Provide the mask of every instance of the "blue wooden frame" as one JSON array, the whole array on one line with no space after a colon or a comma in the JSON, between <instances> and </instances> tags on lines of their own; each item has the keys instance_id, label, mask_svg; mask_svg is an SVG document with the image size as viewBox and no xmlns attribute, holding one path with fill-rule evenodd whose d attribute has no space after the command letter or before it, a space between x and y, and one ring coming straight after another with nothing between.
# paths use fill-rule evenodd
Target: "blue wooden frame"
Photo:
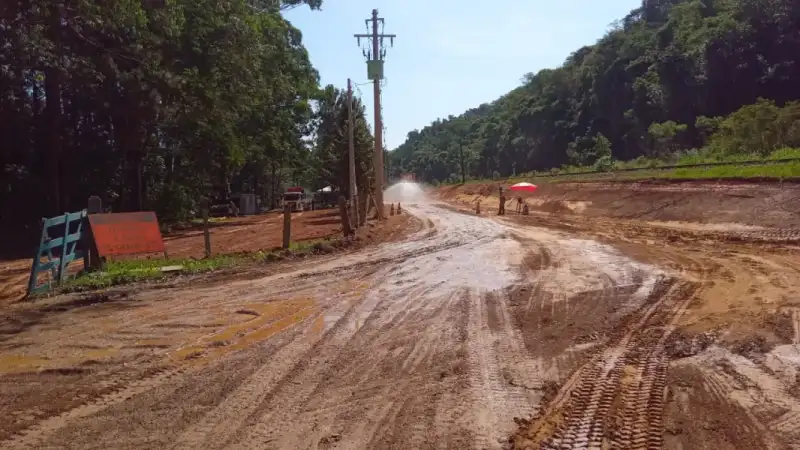
<instances>
[{"instance_id":1,"label":"blue wooden frame","mask_svg":"<svg viewBox=\"0 0 800 450\"><path fill-rule=\"evenodd\" d=\"M77 259L83 259L86 264L88 250L86 245L79 249L78 244L87 242L88 229L87 210L74 213L65 213L64 215L51 218L43 218L40 242L32 264L31 273L28 286L28 294L48 290L53 280L59 285L66 277L66 270L68 265ZM44 271L49 271L51 275L50 280L42 285L38 285L38 274ZM59 226L63 227L63 236L53 238L49 230ZM76 231L70 233L70 225L77 223ZM53 249L60 249L58 256L54 256ZM46 260L42 261L43 256Z\"/></svg>"}]
</instances>

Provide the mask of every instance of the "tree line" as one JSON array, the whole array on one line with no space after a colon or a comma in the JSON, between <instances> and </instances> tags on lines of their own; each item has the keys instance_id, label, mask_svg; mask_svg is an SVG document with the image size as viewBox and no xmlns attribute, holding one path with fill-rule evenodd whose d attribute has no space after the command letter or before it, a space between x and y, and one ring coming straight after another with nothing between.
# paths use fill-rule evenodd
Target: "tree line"
<instances>
[{"instance_id":1,"label":"tree line","mask_svg":"<svg viewBox=\"0 0 800 450\"><path fill-rule=\"evenodd\" d=\"M322 0L7 0L0 3L0 220L4 226L35 224L42 217L85 208L88 196L97 195L114 211L156 210L163 222L185 220L195 215L203 196L220 202L236 192L255 193L268 205L278 202L285 185L347 188L346 94L332 86L320 87L318 73L311 64L300 33L281 13L298 6L319 10ZM372 139L360 100L354 99L359 187L367 188L372 175L370 152Z\"/></svg>"},{"instance_id":2,"label":"tree line","mask_svg":"<svg viewBox=\"0 0 800 450\"><path fill-rule=\"evenodd\" d=\"M425 128L410 132L405 142L390 153L393 176L408 171L427 181L456 181L465 178L494 178L567 166L609 167L615 161L643 159L668 159L690 152L704 152L718 158L745 153L766 154L783 146L800 147L800 110L794 101L800 99L800 2L793 0L643 0L642 5L614 24L611 30L595 44L578 49L568 57L562 67L526 74L522 85L492 103L483 104L460 115L437 120Z\"/></svg>"}]
</instances>

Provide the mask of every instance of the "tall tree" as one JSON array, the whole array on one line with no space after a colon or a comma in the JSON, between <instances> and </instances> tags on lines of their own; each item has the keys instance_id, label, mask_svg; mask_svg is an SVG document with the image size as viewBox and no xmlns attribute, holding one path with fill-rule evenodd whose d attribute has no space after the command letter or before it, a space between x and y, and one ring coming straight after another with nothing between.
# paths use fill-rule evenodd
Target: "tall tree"
<instances>
[{"instance_id":1,"label":"tall tree","mask_svg":"<svg viewBox=\"0 0 800 450\"><path fill-rule=\"evenodd\" d=\"M155 209L164 220L179 220L191 214L200 196L225 197L235 190L265 195L301 172L311 155L307 140L313 126L311 102L318 92L318 77L303 46L301 34L280 12L301 5L319 10L321 0L83 0L10 0L0 3L0 201L3 225L34 223L42 216L83 208L89 195L98 195L114 210Z\"/></svg>"},{"instance_id":2,"label":"tall tree","mask_svg":"<svg viewBox=\"0 0 800 450\"><path fill-rule=\"evenodd\" d=\"M318 126L313 156L316 161L319 172L316 188L330 186L349 197L349 177L348 118L347 93L328 84L322 91L318 100L317 111ZM374 140L366 119L365 108L359 97L354 96L352 105L354 128L354 143L356 170L356 183L360 191L359 196L363 198L374 177L372 156Z\"/></svg>"}]
</instances>

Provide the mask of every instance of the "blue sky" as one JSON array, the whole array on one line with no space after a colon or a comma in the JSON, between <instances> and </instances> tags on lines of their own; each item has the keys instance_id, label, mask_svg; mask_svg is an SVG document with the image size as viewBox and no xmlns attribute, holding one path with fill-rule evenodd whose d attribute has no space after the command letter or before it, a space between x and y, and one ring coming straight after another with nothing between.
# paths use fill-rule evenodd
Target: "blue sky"
<instances>
[{"instance_id":1,"label":"blue sky","mask_svg":"<svg viewBox=\"0 0 800 450\"><path fill-rule=\"evenodd\" d=\"M508 0L495 3L472 0L324 0L322 12L300 7L286 13L286 17L303 32L304 43L323 83L345 88L347 77L360 84L367 82L366 65L353 33L367 33L364 21L375 7L385 20L385 32L397 34L394 47L387 49L384 87L382 96L387 147L391 150L403 143L409 131L422 128L437 118L457 115L484 102L491 102L519 85L524 74L561 65L569 54L584 45L592 44L608 30L611 24L641 4L641 0ZM372 123L372 85L365 84L359 87Z\"/></svg>"}]
</instances>

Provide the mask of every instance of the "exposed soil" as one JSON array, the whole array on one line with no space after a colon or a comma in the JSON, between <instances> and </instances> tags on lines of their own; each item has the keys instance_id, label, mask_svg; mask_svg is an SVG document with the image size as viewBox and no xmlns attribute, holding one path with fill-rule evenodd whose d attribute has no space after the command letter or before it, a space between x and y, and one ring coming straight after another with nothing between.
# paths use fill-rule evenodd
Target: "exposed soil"
<instances>
[{"instance_id":1,"label":"exposed soil","mask_svg":"<svg viewBox=\"0 0 800 450\"><path fill-rule=\"evenodd\" d=\"M255 216L233 217L209 224L212 246L212 253L221 254L268 250L282 245L283 212L272 212ZM337 210L329 209L292 213L292 241L303 241L323 238L341 233L341 222ZM199 258L204 256L204 239L201 225L173 232L163 237L170 257L179 258L193 257Z\"/></svg>"},{"instance_id":2,"label":"exposed soil","mask_svg":"<svg viewBox=\"0 0 800 450\"><path fill-rule=\"evenodd\" d=\"M533 210L551 213L568 214L579 214L584 216L671 222L675 225L691 223L696 228L751 230L761 227L784 229L800 229L800 183L764 183L701 181L688 181L680 182L666 180L622 183L612 182L544 183L533 193L506 192L507 202L506 210L516 211L516 197L521 196ZM507 188L508 184L492 183L471 183L463 185L443 187L439 191L446 199L462 203L473 203L480 200L483 208L497 209L499 186Z\"/></svg>"},{"instance_id":3,"label":"exposed soil","mask_svg":"<svg viewBox=\"0 0 800 450\"><path fill-rule=\"evenodd\" d=\"M666 224L653 217L633 218L558 211L500 217L477 216L457 193L447 198L451 205L437 203L409 184L387 190L386 201L402 201L404 209L418 218L420 229L403 239L287 265L284 270L160 289L108 292L101 295L59 297L42 304L19 306L0 325L0 415L0 448L451 448L800 449L800 255L790 236L776 235L768 223L737 222L755 228L709 227L683 215Z\"/></svg>"},{"instance_id":4,"label":"exposed soil","mask_svg":"<svg viewBox=\"0 0 800 450\"><path fill-rule=\"evenodd\" d=\"M652 306L633 312L625 326L611 325L611 329L627 333L613 336L571 377L561 382L560 395L520 427L512 442L515 448L666 448L670 449L707 448L800 448L800 392L796 389L800 363L800 325L797 321L800 290L800 261L795 230L770 229L770 214L761 222L754 220L748 210L732 211L728 218L734 223L715 225L696 223L701 206L692 205L690 199L678 208L688 212L688 217L667 208L663 211L672 222L601 217L585 205L581 208L535 208L529 216L517 215L512 206L504 222L560 230L614 245L622 253L638 261L660 268L674 286L663 296L655 296ZM464 202L463 195L452 189L442 193L464 211L473 214L474 204ZM480 198L484 215L497 215L491 196ZM594 325L597 335L602 337L609 324ZM538 314L534 321L550 321L547 314ZM596 311L577 311L589 315L598 315ZM619 185L623 197L628 186ZM571 335L560 331L559 340Z\"/></svg>"}]
</instances>

